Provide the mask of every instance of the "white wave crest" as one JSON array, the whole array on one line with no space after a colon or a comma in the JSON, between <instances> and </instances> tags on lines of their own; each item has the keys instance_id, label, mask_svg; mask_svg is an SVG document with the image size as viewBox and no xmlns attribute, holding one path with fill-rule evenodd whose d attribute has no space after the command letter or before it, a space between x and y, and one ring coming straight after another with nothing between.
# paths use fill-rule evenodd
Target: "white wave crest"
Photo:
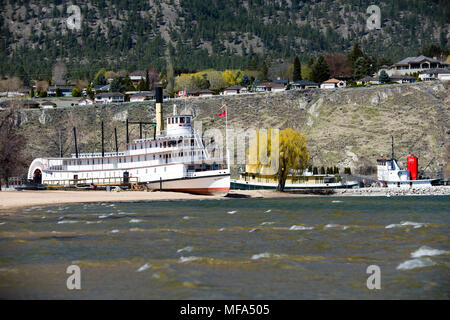
<instances>
[{"instance_id":1,"label":"white wave crest","mask_svg":"<svg viewBox=\"0 0 450 320\"><path fill-rule=\"evenodd\" d=\"M139 223L143 221L140 219L132 219L128 222L131 223Z\"/></svg>"},{"instance_id":2,"label":"white wave crest","mask_svg":"<svg viewBox=\"0 0 450 320\"><path fill-rule=\"evenodd\" d=\"M410 254L414 258L419 258L425 256L432 256L449 254L449 252L444 250L434 249L430 247L424 246L422 246L416 251Z\"/></svg>"},{"instance_id":3,"label":"white wave crest","mask_svg":"<svg viewBox=\"0 0 450 320\"><path fill-rule=\"evenodd\" d=\"M301 226L294 225L290 227L289 230L295 230L293 231L302 230L310 230L314 229L313 227L309 227Z\"/></svg>"},{"instance_id":4,"label":"white wave crest","mask_svg":"<svg viewBox=\"0 0 450 320\"><path fill-rule=\"evenodd\" d=\"M269 252L265 252L263 253L252 255L251 259L253 260L257 260L265 258L276 257L281 257L281 255L268 253Z\"/></svg>"},{"instance_id":5,"label":"white wave crest","mask_svg":"<svg viewBox=\"0 0 450 320\"><path fill-rule=\"evenodd\" d=\"M190 252L194 249L193 248L192 246L188 246L177 250L177 253L184 252Z\"/></svg>"},{"instance_id":6,"label":"white wave crest","mask_svg":"<svg viewBox=\"0 0 450 320\"><path fill-rule=\"evenodd\" d=\"M142 272L142 271L146 270L151 267L151 264L145 263L147 264L145 264L139 268L136 272Z\"/></svg>"},{"instance_id":7,"label":"white wave crest","mask_svg":"<svg viewBox=\"0 0 450 320\"><path fill-rule=\"evenodd\" d=\"M115 230L111 230L110 233L117 233L120 231L117 229L113 229Z\"/></svg>"},{"instance_id":8,"label":"white wave crest","mask_svg":"<svg viewBox=\"0 0 450 320\"><path fill-rule=\"evenodd\" d=\"M228 214L233 214L237 212L236 210L232 211L229 211Z\"/></svg>"},{"instance_id":9,"label":"white wave crest","mask_svg":"<svg viewBox=\"0 0 450 320\"><path fill-rule=\"evenodd\" d=\"M428 225L426 224L428 223L422 223L406 221L404 223L403 221L399 223L401 224L391 224L385 227L386 229L395 228L406 227L411 226L416 229L416 228L420 228Z\"/></svg>"},{"instance_id":10,"label":"white wave crest","mask_svg":"<svg viewBox=\"0 0 450 320\"><path fill-rule=\"evenodd\" d=\"M70 224L77 223L80 221L68 220L61 220L63 221L58 221L57 224Z\"/></svg>"},{"instance_id":11,"label":"white wave crest","mask_svg":"<svg viewBox=\"0 0 450 320\"><path fill-rule=\"evenodd\" d=\"M348 228L348 226L336 224L328 224L323 227L328 228L339 228L343 230L349 229Z\"/></svg>"},{"instance_id":12,"label":"white wave crest","mask_svg":"<svg viewBox=\"0 0 450 320\"><path fill-rule=\"evenodd\" d=\"M435 265L436 263L429 258L420 258L416 259L408 260L400 264L396 269L399 270L410 270L412 269L426 267Z\"/></svg>"},{"instance_id":13,"label":"white wave crest","mask_svg":"<svg viewBox=\"0 0 450 320\"><path fill-rule=\"evenodd\" d=\"M180 257L179 262L181 263L193 261L198 260L201 258L193 256L185 257L181 256L183 257Z\"/></svg>"},{"instance_id":14,"label":"white wave crest","mask_svg":"<svg viewBox=\"0 0 450 320\"><path fill-rule=\"evenodd\" d=\"M275 223L276 222L272 222L266 221L264 222L262 222L261 225L271 225Z\"/></svg>"}]
</instances>

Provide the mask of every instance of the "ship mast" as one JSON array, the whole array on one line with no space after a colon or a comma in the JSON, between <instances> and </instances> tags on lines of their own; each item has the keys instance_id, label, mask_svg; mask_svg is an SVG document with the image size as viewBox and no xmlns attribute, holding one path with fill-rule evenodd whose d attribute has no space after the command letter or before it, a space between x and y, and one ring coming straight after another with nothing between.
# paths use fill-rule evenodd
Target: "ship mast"
<instances>
[{"instance_id":1,"label":"ship mast","mask_svg":"<svg viewBox=\"0 0 450 320\"><path fill-rule=\"evenodd\" d=\"M392 139L392 159L394 159L394 137L392 136L391 135Z\"/></svg>"}]
</instances>

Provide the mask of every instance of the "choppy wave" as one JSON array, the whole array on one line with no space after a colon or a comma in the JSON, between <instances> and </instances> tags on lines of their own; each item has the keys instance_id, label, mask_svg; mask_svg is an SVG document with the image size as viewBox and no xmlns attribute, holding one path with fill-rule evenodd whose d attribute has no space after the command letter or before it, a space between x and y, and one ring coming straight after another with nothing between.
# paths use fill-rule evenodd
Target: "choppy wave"
<instances>
[{"instance_id":1,"label":"choppy wave","mask_svg":"<svg viewBox=\"0 0 450 320\"><path fill-rule=\"evenodd\" d=\"M180 256L179 262L182 263L189 262L201 259L200 257L192 256L186 257L182 256L181 258Z\"/></svg>"},{"instance_id":2,"label":"choppy wave","mask_svg":"<svg viewBox=\"0 0 450 320\"><path fill-rule=\"evenodd\" d=\"M144 220L138 219L132 219L128 222L131 223L139 223L143 221Z\"/></svg>"},{"instance_id":3,"label":"choppy wave","mask_svg":"<svg viewBox=\"0 0 450 320\"><path fill-rule=\"evenodd\" d=\"M150 268L151 266L152 265L147 263L145 264L138 269L137 270L136 272L141 272L146 270Z\"/></svg>"},{"instance_id":4,"label":"choppy wave","mask_svg":"<svg viewBox=\"0 0 450 320\"><path fill-rule=\"evenodd\" d=\"M177 253L184 252L191 252L194 248L192 246L188 246L177 250Z\"/></svg>"},{"instance_id":5,"label":"choppy wave","mask_svg":"<svg viewBox=\"0 0 450 320\"><path fill-rule=\"evenodd\" d=\"M325 228L338 228L344 230L348 229L349 227L345 225L333 224L328 224L323 227Z\"/></svg>"},{"instance_id":6,"label":"choppy wave","mask_svg":"<svg viewBox=\"0 0 450 320\"><path fill-rule=\"evenodd\" d=\"M115 230L111 230L110 233L119 233L119 230L117 229L113 229Z\"/></svg>"},{"instance_id":7,"label":"choppy wave","mask_svg":"<svg viewBox=\"0 0 450 320\"><path fill-rule=\"evenodd\" d=\"M436 263L429 258L418 258L416 259L408 260L400 264L396 269L399 270L409 270L417 268L427 267L436 265Z\"/></svg>"},{"instance_id":8,"label":"choppy wave","mask_svg":"<svg viewBox=\"0 0 450 320\"><path fill-rule=\"evenodd\" d=\"M434 249L430 247L426 246L423 246L414 252L410 255L414 258L418 258L426 256L433 256L440 255L449 254L449 252L444 250Z\"/></svg>"},{"instance_id":9,"label":"choppy wave","mask_svg":"<svg viewBox=\"0 0 450 320\"><path fill-rule=\"evenodd\" d=\"M252 255L251 259L253 260L257 260L265 258L271 258L275 257L276 258L281 257L281 255L269 253L270 252L263 252L265 253L256 254Z\"/></svg>"},{"instance_id":10,"label":"choppy wave","mask_svg":"<svg viewBox=\"0 0 450 320\"><path fill-rule=\"evenodd\" d=\"M234 214L238 211L235 210L233 211L226 212L229 214Z\"/></svg>"},{"instance_id":11,"label":"choppy wave","mask_svg":"<svg viewBox=\"0 0 450 320\"><path fill-rule=\"evenodd\" d=\"M406 227L411 226L416 229L416 228L420 228L428 225L427 223L423 223L406 221L403 222L403 221L398 224L392 224L388 225L385 227L386 229L395 228Z\"/></svg>"},{"instance_id":12,"label":"choppy wave","mask_svg":"<svg viewBox=\"0 0 450 320\"><path fill-rule=\"evenodd\" d=\"M95 224L102 223L102 221L86 221L86 224Z\"/></svg>"},{"instance_id":13,"label":"choppy wave","mask_svg":"<svg viewBox=\"0 0 450 320\"><path fill-rule=\"evenodd\" d=\"M294 225L290 227L289 230L297 231L300 230L311 230L315 228L313 227L307 227L299 225Z\"/></svg>"},{"instance_id":14,"label":"choppy wave","mask_svg":"<svg viewBox=\"0 0 450 320\"><path fill-rule=\"evenodd\" d=\"M70 224L77 223L80 221L70 220L61 220L63 221L58 221L57 224Z\"/></svg>"},{"instance_id":15,"label":"choppy wave","mask_svg":"<svg viewBox=\"0 0 450 320\"><path fill-rule=\"evenodd\" d=\"M275 223L276 222L264 221L266 222L262 222L261 225L271 225Z\"/></svg>"}]
</instances>

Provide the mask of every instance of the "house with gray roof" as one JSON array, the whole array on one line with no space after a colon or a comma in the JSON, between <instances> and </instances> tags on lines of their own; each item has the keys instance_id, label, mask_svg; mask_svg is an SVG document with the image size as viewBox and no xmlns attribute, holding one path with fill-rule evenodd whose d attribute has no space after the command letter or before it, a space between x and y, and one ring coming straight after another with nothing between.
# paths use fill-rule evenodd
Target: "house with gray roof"
<instances>
[{"instance_id":1,"label":"house with gray roof","mask_svg":"<svg viewBox=\"0 0 450 320\"><path fill-rule=\"evenodd\" d=\"M438 68L434 68L436 69L432 69L426 70L421 72L418 77L423 81L436 80L442 80L446 81L450 80L450 69Z\"/></svg>"},{"instance_id":2,"label":"house with gray roof","mask_svg":"<svg viewBox=\"0 0 450 320\"><path fill-rule=\"evenodd\" d=\"M124 102L125 95L119 92L107 92L105 93L100 93L95 96L95 103L102 103L106 104L113 103L119 103Z\"/></svg>"},{"instance_id":3,"label":"house with gray roof","mask_svg":"<svg viewBox=\"0 0 450 320\"><path fill-rule=\"evenodd\" d=\"M319 88L319 84L315 82L304 80L298 80L300 81L293 82L291 85L291 89L302 89L315 88Z\"/></svg>"},{"instance_id":4,"label":"house with gray roof","mask_svg":"<svg viewBox=\"0 0 450 320\"><path fill-rule=\"evenodd\" d=\"M428 69L441 68L450 68L450 63L449 63L432 58L421 55L416 57L408 57L394 64L386 71L389 76L401 76L414 73L423 71Z\"/></svg>"}]
</instances>

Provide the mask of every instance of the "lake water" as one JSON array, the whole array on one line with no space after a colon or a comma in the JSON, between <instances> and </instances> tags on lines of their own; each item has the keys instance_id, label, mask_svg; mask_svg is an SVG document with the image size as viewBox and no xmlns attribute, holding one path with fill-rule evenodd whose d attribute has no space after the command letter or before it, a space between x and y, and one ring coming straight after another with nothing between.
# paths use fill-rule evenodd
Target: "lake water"
<instances>
[{"instance_id":1,"label":"lake water","mask_svg":"<svg viewBox=\"0 0 450 320\"><path fill-rule=\"evenodd\" d=\"M0 298L127 299L404 299L449 299L450 285L450 196L436 197L331 197L309 198L202 200L59 205L0 212ZM66 268L74 263L81 269L81 290L68 290ZM369 276L366 272L369 265L378 265L381 272L381 290L368 290L366 283Z\"/></svg>"}]
</instances>

